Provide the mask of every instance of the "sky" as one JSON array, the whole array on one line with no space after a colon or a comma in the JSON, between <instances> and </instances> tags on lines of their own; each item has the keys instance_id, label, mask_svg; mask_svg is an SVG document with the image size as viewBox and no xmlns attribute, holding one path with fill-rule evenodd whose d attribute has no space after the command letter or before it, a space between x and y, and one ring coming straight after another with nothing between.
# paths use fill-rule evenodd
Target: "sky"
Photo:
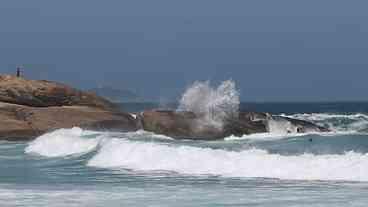
<instances>
[{"instance_id":1,"label":"sky","mask_svg":"<svg viewBox=\"0 0 368 207\"><path fill-rule=\"evenodd\" d=\"M367 101L368 51L368 1L364 0L239 0L99 0L28 1L12 0L0 0L0 73L14 73L17 65L23 65L25 76L34 79L48 79L66 83L84 89L105 86L131 90L149 99L160 100L175 100L190 84L197 80L210 80L214 85L224 80L233 79L241 93L242 101L272 102L277 101Z\"/></svg>"}]
</instances>

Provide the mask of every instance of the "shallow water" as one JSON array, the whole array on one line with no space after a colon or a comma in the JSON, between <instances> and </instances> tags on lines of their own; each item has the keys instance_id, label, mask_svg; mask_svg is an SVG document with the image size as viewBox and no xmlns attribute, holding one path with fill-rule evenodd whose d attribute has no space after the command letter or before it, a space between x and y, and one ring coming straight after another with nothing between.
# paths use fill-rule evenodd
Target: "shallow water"
<instances>
[{"instance_id":1,"label":"shallow water","mask_svg":"<svg viewBox=\"0 0 368 207\"><path fill-rule=\"evenodd\" d=\"M302 118L331 126L336 129L333 133L296 135L286 134L258 134L239 138L233 137L218 141L206 141L174 140L168 137L145 132L119 133L86 131L78 128L58 130L44 135L31 142L1 142L0 147L0 206L248 206L365 206L368 202L368 137L364 129L368 122L363 115L294 114L289 116Z\"/></svg>"}]
</instances>

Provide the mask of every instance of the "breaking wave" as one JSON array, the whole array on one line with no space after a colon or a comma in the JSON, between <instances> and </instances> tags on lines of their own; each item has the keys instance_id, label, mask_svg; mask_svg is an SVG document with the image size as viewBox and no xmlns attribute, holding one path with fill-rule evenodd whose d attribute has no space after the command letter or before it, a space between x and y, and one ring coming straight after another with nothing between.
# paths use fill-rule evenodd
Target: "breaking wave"
<instances>
[{"instance_id":1,"label":"breaking wave","mask_svg":"<svg viewBox=\"0 0 368 207\"><path fill-rule=\"evenodd\" d=\"M56 157L87 153L95 149L99 143L101 138L88 139L86 136L93 135L93 132L83 130L76 127L71 129L60 129L53 132L47 133L39 137L35 140L31 142L27 148L25 149L26 153L30 153L50 157Z\"/></svg>"},{"instance_id":2,"label":"breaking wave","mask_svg":"<svg viewBox=\"0 0 368 207\"><path fill-rule=\"evenodd\" d=\"M298 156L284 156L276 154L270 154L262 150L255 149L238 152L195 147L184 146L176 147L151 143L143 143L114 139L105 144L96 156L91 159L87 164L91 166L107 168L114 168L121 167L135 170L150 171L172 171L185 174L196 175L219 175L227 177L258 177L288 179L317 180L347 180L368 181L368 155L351 152L341 155L316 155L306 154Z\"/></svg>"},{"instance_id":3,"label":"breaking wave","mask_svg":"<svg viewBox=\"0 0 368 207\"><path fill-rule=\"evenodd\" d=\"M128 169L136 171L164 171L196 176L205 175L215 175L227 177L235 177L252 178L256 177L295 180L336 180L359 181L368 181L368 154L351 151L341 154L334 154L316 155L312 154L290 155L273 154L265 150L254 148L235 151L226 149L216 149L199 145L191 146L176 142L153 142L141 140L136 141L133 137L138 135L123 133L112 135L108 133L98 133L84 131L78 128L58 130L44 135L31 142L26 149L27 153L37 154L48 157L67 156L73 154L81 154L93 151L92 157L86 161L87 165L92 167L112 169Z\"/></svg>"}]
</instances>

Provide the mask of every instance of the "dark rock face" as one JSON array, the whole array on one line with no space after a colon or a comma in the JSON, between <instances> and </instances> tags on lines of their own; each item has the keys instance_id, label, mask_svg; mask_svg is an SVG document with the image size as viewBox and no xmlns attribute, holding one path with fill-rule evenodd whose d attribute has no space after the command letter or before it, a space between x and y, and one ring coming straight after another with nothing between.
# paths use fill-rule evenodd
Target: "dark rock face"
<instances>
[{"instance_id":1,"label":"dark rock face","mask_svg":"<svg viewBox=\"0 0 368 207\"><path fill-rule=\"evenodd\" d=\"M263 113L247 112L240 112L238 118L231 119L226 122L224 126L224 130L226 131L226 135L228 136L232 135L236 136L240 136L257 133L263 133L267 132L267 115Z\"/></svg>"},{"instance_id":2,"label":"dark rock face","mask_svg":"<svg viewBox=\"0 0 368 207\"><path fill-rule=\"evenodd\" d=\"M330 132L330 130L324 127L320 126L317 125L307 121L295 119L290 118L286 117L274 116L274 117L279 119L283 119L289 122L293 125L296 126L298 131L297 132L301 133L318 132Z\"/></svg>"},{"instance_id":3,"label":"dark rock face","mask_svg":"<svg viewBox=\"0 0 368 207\"><path fill-rule=\"evenodd\" d=\"M142 123L142 128L145 130L179 139L193 139L212 140L225 138L231 135L240 136L256 133L264 133L269 132L269 121L282 122L287 122L296 129L295 133L318 132L325 132L329 131L328 129L321 127L309 122L287 118L286 117L272 116L266 113L244 112L240 112L238 118L233 118L225 121L223 127L219 128L209 124L204 123L204 120L199 116L191 112L160 111L146 111L138 116Z\"/></svg>"},{"instance_id":4,"label":"dark rock face","mask_svg":"<svg viewBox=\"0 0 368 207\"><path fill-rule=\"evenodd\" d=\"M133 131L138 130L139 126L137 120L129 114L124 113L107 111L102 109L83 106L44 107L31 107L13 104L1 103L0 106L0 139L17 140L32 139L49 131L62 128L71 128L77 126L85 129L98 130L129 131Z\"/></svg>"},{"instance_id":5,"label":"dark rock face","mask_svg":"<svg viewBox=\"0 0 368 207\"><path fill-rule=\"evenodd\" d=\"M209 125L204 124L198 116L191 112L160 111L146 111L139 115L139 119L141 120L143 130L150 131L159 134L161 134L175 138L182 139L189 139L187 138L196 139L203 139L201 140L210 139L216 139L220 138L224 136L224 132L221 130Z\"/></svg>"}]
</instances>

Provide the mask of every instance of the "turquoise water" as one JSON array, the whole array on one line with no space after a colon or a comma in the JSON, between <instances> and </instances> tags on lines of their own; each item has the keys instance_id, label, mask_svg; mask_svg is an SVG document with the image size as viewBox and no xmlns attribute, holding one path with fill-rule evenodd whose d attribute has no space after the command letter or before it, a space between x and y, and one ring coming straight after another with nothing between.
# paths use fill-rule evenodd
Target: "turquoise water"
<instances>
[{"instance_id":1,"label":"turquoise water","mask_svg":"<svg viewBox=\"0 0 368 207\"><path fill-rule=\"evenodd\" d=\"M368 202L368 135L365 131L368 125L367 116L363 114L296 114L289 115L332 127L336 131L326 134L314 134L296 135L271 133L246 136L240 138L230 137L225 140L209 142L205 141L174 140L167 137L146 132L122 133L86 131L78 128L58 130L44 135L31 142L1 142L0 147L0 206L273 206L365 206Z\"/></svg>"}]
</instances>

